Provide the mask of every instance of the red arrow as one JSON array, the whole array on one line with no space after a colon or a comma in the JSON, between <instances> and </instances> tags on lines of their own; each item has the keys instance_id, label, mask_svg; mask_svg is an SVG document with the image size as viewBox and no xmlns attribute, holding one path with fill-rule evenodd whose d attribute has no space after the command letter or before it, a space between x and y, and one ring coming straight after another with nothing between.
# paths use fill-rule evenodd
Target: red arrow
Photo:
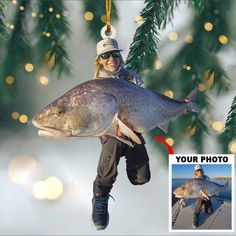
<instances>
[{"instance_id":1,"label":"red arrow","mask_svg":"<svg viewBox=\"0 0 236 236\"><path fill-rule=\"evenodd\" d=\"M169 155L170 154L174 154L174 152L170 145L160 136L154 136L157 141L162 143L167 147Z\"/></svg>"}]
</instances>

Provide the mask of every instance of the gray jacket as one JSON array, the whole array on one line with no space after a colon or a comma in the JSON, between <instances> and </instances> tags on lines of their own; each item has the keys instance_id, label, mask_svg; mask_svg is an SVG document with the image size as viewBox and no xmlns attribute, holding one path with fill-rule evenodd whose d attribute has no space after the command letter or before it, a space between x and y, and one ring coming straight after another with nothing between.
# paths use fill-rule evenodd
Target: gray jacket
<instances>
[{"instance_id":1,"label":"gray jacket","mask_svg":"<svg viewBox=\"0 0 236 236\"><path fill-rule=\"evenodd\" d=\"M99 78L112 78L123 79L133 83L141 87L144 87L144 83L140 77L135 73L132 71L126 69L121 65L116 73L110 73L105 70L104 69L99 71L98 79Z\"/></svg>"}]
</instances>

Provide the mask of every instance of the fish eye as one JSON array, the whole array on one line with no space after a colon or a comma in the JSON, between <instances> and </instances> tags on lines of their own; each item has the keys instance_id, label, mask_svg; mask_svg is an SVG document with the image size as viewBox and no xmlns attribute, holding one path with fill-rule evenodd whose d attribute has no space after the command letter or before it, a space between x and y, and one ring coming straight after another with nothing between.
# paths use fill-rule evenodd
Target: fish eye
<instances>
[{"instance_id":1,"label":"fish eye","mask_svg":"<svg viewBox=\"0 0 236 236\"><path fill-rule=\"evenodd\" d=\"M58 108L56 112L56 114L60 116L60 114L61 116L64 112L62 108Z\"/></svg>"}]
</instances>

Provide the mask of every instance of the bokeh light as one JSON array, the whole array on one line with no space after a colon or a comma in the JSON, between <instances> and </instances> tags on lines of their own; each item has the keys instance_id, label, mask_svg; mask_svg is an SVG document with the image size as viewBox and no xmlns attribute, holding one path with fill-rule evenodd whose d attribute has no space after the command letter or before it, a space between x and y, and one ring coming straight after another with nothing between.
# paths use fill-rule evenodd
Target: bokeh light
<instances>
[{"instance_id":1,"label":"bokeh light","mask_svg":"<svg viewBox=\"0 0 236 236\"><path fill-rule=\"evenodd\" d=\"M171 146L173 146L174 142L174 139L173 139L169 137L169 139L168 137L165 141Z\"/></svg>"},{"instance_id":2,"label":"bokeh light","mask_svg":"<svg viewBox=\"0 0 236 236\"><path fill-rule=\"evenodd\" d=\"M169 39L172 41L176 41L178 38L178 36L176 32L173 32L169 34Z\"/></svg>"},{"instance_id":3,"label":"bokeh light","mask_svg":"<svg viewBox=\"0 0 236 236\"><path fill-rule=\"evenodd\" d=\"M165 96L172 98L174 97L174 94L172 90L166 90L164 93Z\"/></svg>"},{"instance_id":4,"label":"bokeh light","mask_svg":"<svg viewBox=\"0 0 236 236\"><path fill-rule=\"evenodd\" d=\"M32 17L36 17L36 12L32 12L31 15Z\"/></svg>"},{"instance_id":5,"label":"bokeh light","mask_svg":"<svg viewBox=\"0 0 236 236\"><path fill-rule=\"evenodd\" d=\"M12 115L12 119L17 120L18 120L20 116L19 112L15 111L13 113L12 111L11 117Z\"/></svg>"},{"instance_id":6,"label":"bokeh light","mask_svg":"<svg viewBox=\"0 0 236 236\"><path fill-rule=\"evenodd\" d=\"M51 7L47 10L51 13L52 13L54 9Z\"/></svg>"},{"instance_id":7,"label":"bokeh light","mask_svg":"<svg viewBox=\"0 0 236 236\"><path fill-rule=\"evenodd\" d=\"M193 36L191 35L187 35L185 38L185 42L190 44L191 43L193 42Z\"/></svg>"},{"instance_id":8,"label":"bokeh light","mask_svg":"<svg viewBox=\"0 0 236 236\"><path fill-rule=\"evenodd\" d=\"M28 118L27 115L23 114L21 116L20 114L19 121L22 123L27 123L28 122Z\"/></svg>"},{"instance_id":9,"label":"bokeh light","mask_svg":"<svg viewBox=\"0 0 236 236\"><path fill-rule=\"evenodd\" d=\"M34 67L31 63L27 63L25 66L25 70L28 72L32 72L34 68Z\"/></svg>"},{"instance_id":10,"label":"bokeh light","mask_svg":"<svg viewBox=\"0 0 236 236\"><path fill-rule=\"evenodd\" d=\"M63 193L63 185L60 179L56 177L52 176L51 176L44 180L36 181L33 185L32 194L33 192L34 197L40 200L46 199L51 200L55 200L59 198L60 198Z\"/></svg>"},{"instance_id":11,"label":"bokeh light","mask_svg":"<svg viewBox=\"0 0 236 236\"><path fill-rule=\"evenodd\" d=\"M207 31L211 31L213 28L213 24L212 23L208 21L208 23L207 21L204 25L204 29Z\"/></svg>"},{"instance_id":12,"label":"bokeh light","mask_svg":"<svg viewBox=\"0 0 236 236\"><path fill-rule=\"evenodd\" d=\"M51 35L51 33L50 32L46 32L45 36L49 38Z\"/></svg>"},{"instance_id":13,"label":"bokeh light","mask_svg":"<svg viewBox=\"0 0 236 236\"><path fill-rule=\"evenodd\" d=\"M24 11L24 9L25 9L23 5L22 5L20 6L19 7L20 11Z\"/></svg>"},{"instance_id":14,"label":"bokeh light","mask_svg":"<svg viewBox=\"0 0 236 236\"><path fill-rule=\"evenodd\" d=\"M198 88L200 92L204 92L206 89L206 85L204 83L200 83L198 86Z\"/></svg>"},{"instance_id":15,"label":"bokeh light","mask_svg":"<svg viewBox=\"0 0 236 236\"><path fill-rule=\"evenodd\" d=\"M218 38L219 42L224 45L228 44L228 40L229 41L227 36L223 35L220 35Z\"/></svg>"},{"instance_id":16,"label":"bokeh light","mask_svg":"<svg viewBox=\"0 0 236 236\"><path fill-rule=\"evenodd\" d=\"M37 163L35 159L30 155L23 155L25 156L20 156L12 160L9 165L8 169L8 173L11 180L15 183L20 184L24 184L28 181L30 180L30 176L37 165Z\"/></svg>"},{"instance_id":17,"label":"bokeh light","mask_svg":"<svg viewBox=\"0 0 236 236\"><path fill-rule=\"evenodd\" d=\"M57 199L62 195L63 191L63 185L62 183L57 177L51 176L52 177L48 177L45 181L45 182L47 186L47 199L52 200Z\"/></svg>"},{"instance_id":18,"label":"bokeh light","mask_svg":"<svg viewBox=\"0 0 236 236\"><path fill-rule=\"evenodd\" d=\"M58 12L56 15L57 20L58 19L62 18L61 17L61 16Z\"/></svg>"},{"instance_id":19,"label":"bokeh light","mask_svg":"<svg viewBox=\"0 0 236 236\"><path fill-rule=\"evenodd\" d=\"M48 85L49 81L47 77L43 75L39 77L39 82L43 85L45 86Z\"/></svg>"},{"instance_id":20,"label":"bokeh light","mask_svg":"<svg viewBox=\"0 0 236 236\"><path fill-rule=\"evenodd\" d=\"M5 81L7 85L12 85L14 82L14 77L9 75L9 76L6 77Z\"/></svg>"},{"instance_id":21,"label":"bokeh light","mask_svg":"<svg viewBox=\"0 0 236 236\"><path fill-rule=\"evenodd\" d=\"M160 70L162 68L163 64L160 60L156 59L158 60L155 60L154 64L154 68L157 70Z\"/></svg>"},{"instance_id":22,"label":"bokeh light","mask_svg":"<svg viewBox=\"0 0 236 236\"><path fill-rule=\"evenodd\" d=\"M224 122L222 121L215 121L212 123L212 127L215 131L220 132L224 129Z\"/></svg>"},{"instance_id":23,"label":"bokeh light","mask_svg":"<svg viewBox=\"0 0 236 236\"><path fill-rule=\"evenodd\" d=\"M92 12L88 11L84 13L84 16L85 20L90 21L92 21L94 17L94 14Z\"/></svg>"},{"instance_id":24,"label":"bokeh light","mask_svg":"<svg viewBox=\"0 0 236 236\"><path fill-rule=\"evenodd\" d=\"M140 15L138 15L135 20L135 24L136 23L140 25L144 22L144 20L142 16Z\"/></svg>"},{"instance_id":25,"label":"bokeh light","mask_svg":"<svg viewBox=\"0 0 236 236\"><path fill-rule=\"evenodd\" d=\"M231 141L228 145L228 147L231 153L236 154L236 140Z\"/></svg>"},{"instance_id":26,"label":"bokeh light","mask_svg":"<svg viewBox=\"0 0 236 236\"><path fill-rule=\"evenodd\" d=\"M106 23L106 15L102 15L101 18L100 18L103 23Z\"/></svg>"},{"instance_id":27,"label":"bokeh light","mask_svg":"<svg viewBox=\"0 0 236 236\"><path fill-rule=\"evenodd\" d=\"M33 186L33 194L36 199L42 200L46 198L47 196L47 183L46 185L45 181L38 181L34 183Z\"/></svg>"}]
</instances>

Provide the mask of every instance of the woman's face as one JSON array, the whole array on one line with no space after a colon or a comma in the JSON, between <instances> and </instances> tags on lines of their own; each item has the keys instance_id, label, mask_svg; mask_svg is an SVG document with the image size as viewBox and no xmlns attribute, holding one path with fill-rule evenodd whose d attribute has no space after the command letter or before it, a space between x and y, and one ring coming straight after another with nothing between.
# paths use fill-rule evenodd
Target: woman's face
<instances>
[{"instance_id":1,"label":"woman's face","mask_svg":"<svg viewBox=\"0 0 236 236\"><path fill-rule=\"evenodd\" d=\"M195 171L195 175L199 177L202 177L203 173L201 169Z\"/></svg>"},{"instance_id":2,"label":"woman's face","mask_svg":"<svg viewBox=\"0 0 236 236\"><path fill-rule=\"evenodd\" d=\"M117 71L119 67L121 62L120 58L120 54L119 51L111 51L113 52L108 52L101 55L100 54L99 61L99 62L107 72L113 73Z\"/></svg>"}]
</instances>

